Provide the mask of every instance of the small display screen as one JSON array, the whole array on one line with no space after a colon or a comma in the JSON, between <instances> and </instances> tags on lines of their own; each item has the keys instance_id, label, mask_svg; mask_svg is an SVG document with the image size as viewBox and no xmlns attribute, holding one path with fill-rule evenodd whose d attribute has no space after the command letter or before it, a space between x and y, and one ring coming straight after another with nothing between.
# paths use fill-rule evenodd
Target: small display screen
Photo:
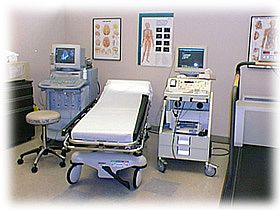
<instances>
[{"instance_id":1,"label":"small display screen","mask_svg":"<svg viewBox=\"0 0 280 210\"><path fill-rule=\"evenodd\" d=\"M204 68L204 49L202 48L178 48L178 66L176 67L183 68Z\"/></svg>"},{"instance_id":2,"label":"small display screen","mask_svg":"<svg viewBox=\"0 0 280 210\"><path fill-rule=\"evenodd\" d=\"M76 63L75 62L75 48L56 48L55 51L55 63L72 64Z\"/></svg>"}]
</instances>

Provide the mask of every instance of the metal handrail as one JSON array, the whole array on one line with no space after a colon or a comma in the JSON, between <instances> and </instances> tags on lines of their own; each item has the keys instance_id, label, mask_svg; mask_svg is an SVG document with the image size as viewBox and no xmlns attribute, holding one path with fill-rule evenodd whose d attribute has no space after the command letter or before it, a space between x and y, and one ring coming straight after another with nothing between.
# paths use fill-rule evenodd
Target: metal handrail
<instances>
[{"instance_id":1,"label":"metal handrail","mask_svg":"<svg viewBox=\"0 0 280 210\"><path fill-rule=\"evenodd\" d=\"M234 156L234 143L235 123L236 105L236 101L239 100L239 92L241 76L241 67L246 66L255 66L270 67L274 67L278 68L280 66L279 63L273 62L263 62L257 61L255 62L241 62L236 65L234 78L232 90L231 94L231 102L230 131L230 149L229 153L228 170L228 174L227 172L229 182L231 183L227 183L231 188L232 186L232 178L234 174L233 168Z\"/></svg>"}]
</instances>

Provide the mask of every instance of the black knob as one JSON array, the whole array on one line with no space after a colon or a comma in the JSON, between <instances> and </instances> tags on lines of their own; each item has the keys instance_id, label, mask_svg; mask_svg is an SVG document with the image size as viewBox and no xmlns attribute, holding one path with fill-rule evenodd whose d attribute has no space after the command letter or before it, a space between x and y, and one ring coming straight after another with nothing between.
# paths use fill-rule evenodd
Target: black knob
<instances>
[{"instance_id":1,"label":"black knob","mask_svg":"<svg viewBox=\"0 0 280 210\"><path fill-rule=\"evenodd\" d=\"M198 102L197 104L197 108L200 109L204 108L203 107L203 103L202 102Z\"/></svg>"}]
</instances>

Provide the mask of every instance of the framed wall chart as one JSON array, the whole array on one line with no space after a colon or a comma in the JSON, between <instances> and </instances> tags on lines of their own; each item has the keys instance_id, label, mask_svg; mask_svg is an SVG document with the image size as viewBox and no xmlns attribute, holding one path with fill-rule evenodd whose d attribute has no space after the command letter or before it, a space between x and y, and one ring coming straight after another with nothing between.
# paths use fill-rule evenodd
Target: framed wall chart
<instances>
[{"instance_id":1,"label":"framed wall chart","mask_svg":"<svg viewBox=\"0 0 280 210\"><path fill-rule=\"evenodd\" d=\"M121 18L93 18L92 35L92 59L97 60L111 60L120 61L121 59Z\"/></svg>"},{"instance_id":2,"label":"framed wall chart","mask_svg":"<svg viewBox=\"0 0 280 210\"><path fill-rule=\"evenodd\" d=\"M174 13L140 13L139 16L138 42L138 65L147 66L170 67L172 66L173 50L173 19Z\"/></svg>"},{"instance_id":3,"label":"framed wall chart","mask_svg":"<svg viewBox=\"0 0 280 210\"><path fill-rule=\"evenodd\" d=\"M250 31L249 41L248 58L248 62L263 61L272 61L279 58L279 52L280 48L279 43L279 28L278 24L280 20L280 17L276 16L251 16ZM248 66L252 67L256 68L256 66ZM258 67L261 68L266 68L264 67Z\"/></svg>"}]
</instances>

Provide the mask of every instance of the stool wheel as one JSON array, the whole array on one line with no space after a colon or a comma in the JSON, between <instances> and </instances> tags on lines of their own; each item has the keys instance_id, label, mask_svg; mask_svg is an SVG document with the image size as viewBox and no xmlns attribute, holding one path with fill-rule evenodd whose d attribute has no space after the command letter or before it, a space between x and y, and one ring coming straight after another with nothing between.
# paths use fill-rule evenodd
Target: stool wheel
<instances>
[{"instance_id":1,"label":"stool wheel","mask_svg":"<svg viewBox=\"0 0 280 210\"><path fill-rule=\"evenodd\" d=\"M48 150L47 149L43 151L43 155L48 155Z\"/></svg>"},{"instance_id":2,"label":"stool wheel","mask_svg":"<svg viewBox=\"0 0 280 210\"><path fill-rule=\"evenodd\" d=\"M17 162L19 165L23 164L24 162L24 160L22 159L18 159Z\"/></svg>"},{"instance_id":3,"label":"stool wheel","mask_svg":"<svg viewBox=\"0 0 280 210\"><path fill-rule=\"evenodd\" d=\"M63 161L59 163L60 167L62 168L66 166L66 163Z\"/></svg>"},{"instance_id":4,"label":"stool wheel","mask_svg":"<svg viewBox=\"0 0 280 210\"><path fill-rule=\"evenodd\" d=\"M38 169L38 167L34 165L31 169L32 174L33 173L37 173Z\"/></svg>"}]
</instances>

